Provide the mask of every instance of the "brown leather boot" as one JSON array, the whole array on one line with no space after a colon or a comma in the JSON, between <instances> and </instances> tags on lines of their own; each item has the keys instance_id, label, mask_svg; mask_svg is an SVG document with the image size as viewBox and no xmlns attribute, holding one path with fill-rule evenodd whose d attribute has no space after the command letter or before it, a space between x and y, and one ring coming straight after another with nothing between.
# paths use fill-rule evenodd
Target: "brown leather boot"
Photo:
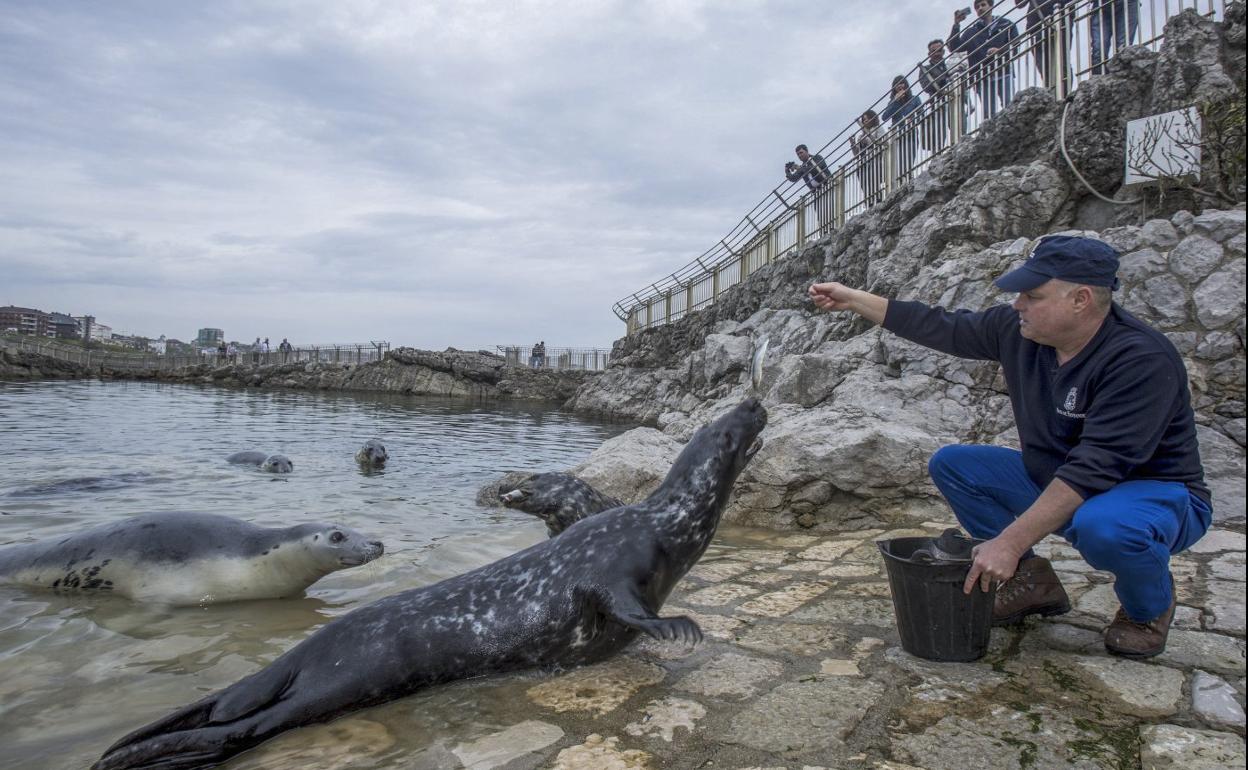
<instances>
[{"instance_id":1,"label":"brown leather boot","mask_svg":"<svg viewBox=\"0 0 1248 770\"><path fill-rule=\"evenodd\" d=\"M1067 613L1071 608L1070 600L1048 560L1038 556L1021 561L1014 575L997 588L993 613L993 626L1009 625L1021 622L1026 616L1034 614L1049 616Z\"/></svg>"},{"instance_id":2,"label":"brown leather boot","mask_svg":"<svg viewBox=\"0 0 1248 770\"><path fill-rule=\"evenodd\" d=\"M1135 659L1154 657L1165 650L1169 629L1175 613L1176 599L1173 595L1169 608L1158 617L1150 621L1143 623L1132 621L1120 607L1113 621L1106 631L1104 644L1108 652L1112 654Z\"/></svg>"}]
</instances>

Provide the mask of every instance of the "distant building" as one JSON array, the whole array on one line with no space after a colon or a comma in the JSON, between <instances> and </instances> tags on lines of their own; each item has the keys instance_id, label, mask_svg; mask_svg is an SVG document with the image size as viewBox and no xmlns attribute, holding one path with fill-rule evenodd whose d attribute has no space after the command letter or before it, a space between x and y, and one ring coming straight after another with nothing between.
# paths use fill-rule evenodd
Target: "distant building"
<instances>
[{"instance_id":1,"label":"distant building","mask_svg":"<svg viewBox=\"0 0 1248 770\"><path fill-rule=\"evenodd\" d=\"M200 328L195 342L200 348L209 347L216 347L218 343L224 341L224 333L222 329L212 328Z\"/></svg>"},{"instance_id":2,"label":"distant building","mask_svg":"<svg viewBox=\"0 0 1248 770\"><path fill-rule=\"evenodd\" d=\"M51 314L35 309L12 306L0 307L0 332L16 332L22 334L52 337L56 336L56 331L51 322Z\"/></svg>"},{"instance_id":3,"label":"distant building","mask_svg":"<svg viewBox=\"0 0 1248 770\"><path fill-rule=\"evenodd\" d=\"M95 316L86 315L73 318L77 327L77 332L80 340L87 341L92 340L92 330L95 323Z\"/></svg>"},{"instance_id":4,"label":"distant building","mask_svg":"<svg viewBox=\"0 0 1248 770\"><path fill-rule=\"evenodd\" d=\"M77 339L81 337L78 330L78 325L74 318L66 314L53 312L49 314L50 316L50 323L54 330L54 336L61 339Z\"/></svg>"},{"instance_id":5,"label":"distant building","mask_svg":"<svg viewBox=\"0 0 1248 770\"><path fill-rule=\"evenodd\" d=\"M86 339L93 341L111 341L113 337L112 327L98 322L93 322L90 327L90 334Z\"/></svg>"},{"instance_id":6,"label":"distant building","mask_svg":"<svg viewBox=\"0 0 1248 770\"><path fill-rule=\"evenodd\" d=\"M165 355L168 351L168 341L164 335L162 335L157 339L153 340L149 339L147 342L147 346L149 350L159 355Z\"/></svg>"}]
</instances>

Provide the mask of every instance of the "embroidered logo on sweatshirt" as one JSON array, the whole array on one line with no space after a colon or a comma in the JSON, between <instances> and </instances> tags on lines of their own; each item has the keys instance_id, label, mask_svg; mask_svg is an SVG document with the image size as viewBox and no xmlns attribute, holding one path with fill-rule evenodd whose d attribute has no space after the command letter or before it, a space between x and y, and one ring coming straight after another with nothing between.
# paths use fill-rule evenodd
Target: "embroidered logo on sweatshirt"
<instances>
[{"instance_id":1,"label":"embroidered logo on sweatshirt","mask_svg":"<svg viewBox=\"0 0 1248 770\"><path fill-rule=\"evenodd\" d=\"M1076 413L1073 411L1077 405L1077 401L1078 391L1077 387L1072 387L1068 393L1064 402L1062 408L1056 410L1058 414L1069 418L1082 419L1086 417L1086 413Z\"/></svg>"}]
</instances>

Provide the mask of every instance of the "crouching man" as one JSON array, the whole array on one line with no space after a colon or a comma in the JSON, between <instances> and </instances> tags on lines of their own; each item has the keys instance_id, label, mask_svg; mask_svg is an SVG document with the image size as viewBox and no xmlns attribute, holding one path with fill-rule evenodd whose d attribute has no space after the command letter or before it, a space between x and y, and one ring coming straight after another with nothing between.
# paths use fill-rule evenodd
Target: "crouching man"
<instances>
[{"instance_id":1,"label":"crouching man","mask_svg":"<svg viewBox=\"0 0 1248 770\"><path fill-rule=\"evenodd\" d=\"M1204 484L1185 365L1169 340L1112 302L1119 257L1111 246L1091 238L1053 236L1042 239L1023 266L996 279L998 288L1019 294L1011 305L999 305L982 312L948 311L914 302L891 300L833 282L813 284L808 293L820 309L852 311L907 339L958 357L999 361L1007 383L1022 451L996 446L945 446L931 457L928 470L966 532L988 541L977 547L964 592L999 581L993 621L1000 625L1015 623L1028 616L1068 613L1071 603L1049 561L1031 549L1050 532L1062 535L1095 569L1113 572L1121 608L1104 635L1108 652L1138 659L1163 652L1176 605L1169 559L1201 538L1211 522L1210 493Z\"/></svg>"}]
</instances>

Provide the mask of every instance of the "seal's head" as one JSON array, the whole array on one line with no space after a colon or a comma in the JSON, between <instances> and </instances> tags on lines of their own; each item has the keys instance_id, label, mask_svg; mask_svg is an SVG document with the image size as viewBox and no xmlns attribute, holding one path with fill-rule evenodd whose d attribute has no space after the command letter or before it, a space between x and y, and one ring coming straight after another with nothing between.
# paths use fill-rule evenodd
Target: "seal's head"
<instances>
[{"instance_id":1,"label":"seal's head","mask_svg":"<svg viewBox=\"0 0 1248 770\"><path fill-rule=\"evenodd\" d=\"M284 473L289 473L293 471L293 462L286 456L280 454L268 455L259 466L262 471L281 474Z\"/></svg>"},{"instance_id":2,"label":"seal's head","mask_svg":"<svg viewBox=\"0 0 1248 770\"><path fill-rule=\"evenodd\" d=\"M712 503L721 512L737 476L762 445L761 433L767 423L767 413L758 398L748 398L727 413L697 431L679 455L657 493L692 495L702 503Z\"/></svg>"},{"instance_id":3,"label":"seal's head","mask_svg":"<svg viewBox=\"0 0 1248 770\"><path fill-rule=\"evenodd\" d=\"M552 537L577 521L620 502L606 498L585 482L567 473L551 472L530 475L514 488L500 495L500 502L506 507L522 511L540 518L546 525Z\"/></svg>"},{"instance_id":4,"label":"seal's head","mask_svg":"<svg viewBox=\"0 0 1248 770\"><path fill-rule=\"evenodd\" d=\"M380 541L367 539L365 535L351 528L330 523L320 523L301 525L293 528L293 533L302 549L315 557L317 564L327 572L361 565L380 557L384 552L384 546Z\"/></svg>"},{"instance_id":5,"label":"seal's head","mask_svg":"<svg viewBox=\"0 0 1248 770\"><path fill-rule=\"evenodd\" d=\"M388 459L388 453L385 447L379 440L371 439L366 442L355 454L356 461L363 467L378 469L383 468Z\"/></svg>"}]
</instances>

